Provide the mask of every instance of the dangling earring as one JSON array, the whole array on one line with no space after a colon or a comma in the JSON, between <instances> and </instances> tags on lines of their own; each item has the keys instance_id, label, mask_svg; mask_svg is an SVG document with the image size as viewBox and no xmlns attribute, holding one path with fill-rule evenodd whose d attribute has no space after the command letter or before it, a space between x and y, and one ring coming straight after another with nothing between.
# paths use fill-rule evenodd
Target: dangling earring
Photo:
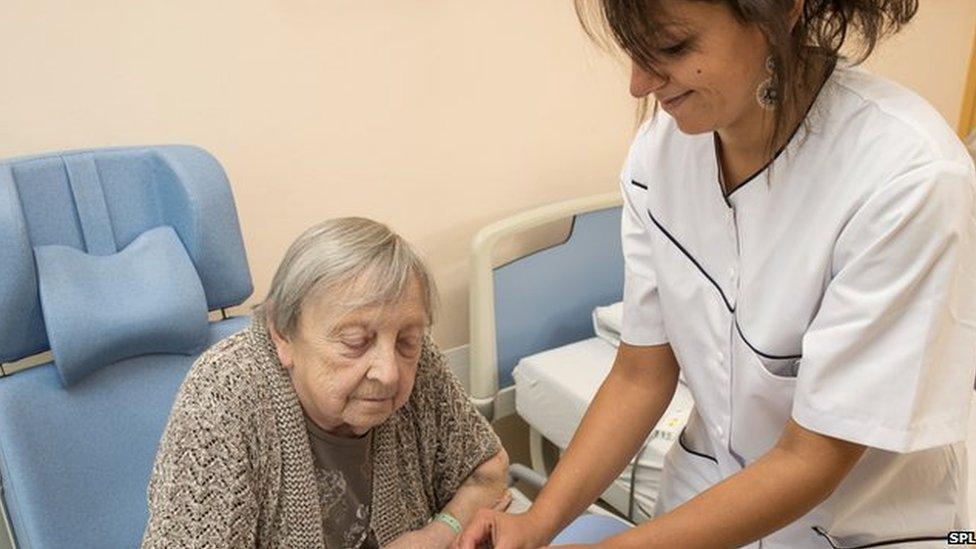
<instances>
[{"instance_id":1,"label":"dangling earring","mask_svg":"<svg viewBox=\"0 0 976 549\"><path fill-rule=\"evenodd\" d=\"M765 69L769 76L758 85L756 92L756 99L759 105L764 109L769 111L776 109L778 102L778 93L776 87L776 83L775 64L773 56L769 54L765 61Z\"/></svg>"}]
</instances>

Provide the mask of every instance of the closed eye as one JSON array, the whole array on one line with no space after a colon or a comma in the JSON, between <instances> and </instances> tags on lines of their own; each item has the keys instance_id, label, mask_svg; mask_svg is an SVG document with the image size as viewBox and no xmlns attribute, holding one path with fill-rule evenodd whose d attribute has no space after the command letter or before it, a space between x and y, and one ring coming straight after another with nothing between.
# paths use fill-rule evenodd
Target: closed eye
<instances>
[{"instance_id":1,"label":"closed eye","mask_svg":"<svg viewBox=\"0 0 976 549\"><path fill-rule=\"evenodd\" d=\"M369 346L370 340L366 338L362 338L360 339L342 340L342 344L348 349L352 351L361 352L365 350Z\"/></svg>"},{"instance_id":2,"label":"closed eye","mask_svg":"<svg viewBox=\"0 0 976 549\"><path fill-rule=\"evenodd\" d=\"M688 41L686 40L670 46L662 48L659 50L664 56L674 57L678 56L686 51L688 45Z\"/></svg>"},{"instance_id":3,"label":"closed eye","mask_svg":"<svg viewBox=\"0 0 976 549\"><path fill-rule=\"evenodd\" d=\"M400 353L410 358L416 356L420 348L420 342L416 339L401 339L397 341L397 346Z\"/></svg>"}]
</instances>

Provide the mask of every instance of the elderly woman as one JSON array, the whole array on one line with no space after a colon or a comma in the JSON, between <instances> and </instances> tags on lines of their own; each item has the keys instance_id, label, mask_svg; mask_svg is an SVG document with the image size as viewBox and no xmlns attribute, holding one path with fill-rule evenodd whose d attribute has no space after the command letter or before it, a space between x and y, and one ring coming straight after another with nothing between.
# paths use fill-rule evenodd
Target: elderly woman
<instances>
[{"instance_id":1,"label":"elderly woman","mask_svg":"<svg viewBox=\"0 0 976 549\"><path fill-rule=\"evenodd\" d=\"M251 327L211 347L193 366L180 391L160 446L149 487L149 519L143 547L328 547L334 549L377 547L447 547L478 508L504 505L507 456L487 422L474 409L428 334L436 294L430 273L406 241L385 226L366 219L350 218L326 221L306 231L290 247L276 273L266 301L256 309Z\"/></svg>"}]
</instances>

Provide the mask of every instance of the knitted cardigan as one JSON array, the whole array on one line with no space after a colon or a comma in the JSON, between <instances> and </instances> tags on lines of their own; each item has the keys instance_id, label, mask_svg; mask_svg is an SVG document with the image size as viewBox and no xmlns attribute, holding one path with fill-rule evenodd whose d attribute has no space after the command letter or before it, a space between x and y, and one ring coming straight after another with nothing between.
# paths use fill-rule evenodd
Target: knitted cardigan
<instances>
[{"instance_id":1,"label":"knitted cardigan","mask_svg":"<svg viewBox=\"0 0 976 549\"><path fill-rule=\"evenodd\" d=\"M325 492L315 472L309 438L300 405L287 371L281 365L263 320L255 317L250 327L214 345L196 361L180 388L157 454L148 490L149 519L142 545L147 548L198 547L325 547L320 496ZM407 403L373 431L372 526L380 543L385 545L402 533L423 527L431 516L443 508L474 469L497 453L502 446L484 418L474 408L429 336L424 341L414 389Z\"/></svg>"}]
</instances>

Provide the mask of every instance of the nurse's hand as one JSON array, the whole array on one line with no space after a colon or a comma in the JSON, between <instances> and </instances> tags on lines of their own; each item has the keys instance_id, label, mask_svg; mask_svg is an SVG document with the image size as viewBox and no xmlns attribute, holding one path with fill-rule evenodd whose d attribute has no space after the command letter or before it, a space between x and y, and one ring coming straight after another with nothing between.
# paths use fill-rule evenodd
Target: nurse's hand
<instances>
[{"instance_id":1,"label":"nurse's hand","mask_svg":"<svg viewBox=\"0 0 976 549\"><path fill-rule=\"evenodd\" d=\"M502 549L535 549L546 544L549 537L546 532L539 531L538 521L534 521L529 512L514 515L483 509L470 521L460 536L456 539L455 549L483 549L487 548Z\"/></svg>"}]
</instances>

